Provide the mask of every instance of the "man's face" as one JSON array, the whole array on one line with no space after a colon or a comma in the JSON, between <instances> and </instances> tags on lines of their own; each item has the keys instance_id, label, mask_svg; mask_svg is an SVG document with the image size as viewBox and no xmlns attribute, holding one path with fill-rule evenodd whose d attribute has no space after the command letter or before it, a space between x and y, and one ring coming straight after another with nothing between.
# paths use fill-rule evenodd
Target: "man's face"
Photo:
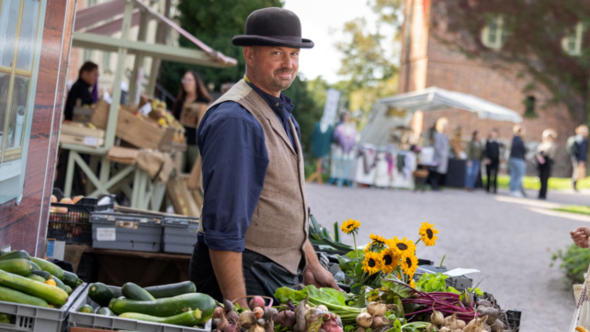
<instances>
[{"instance_id":1,"label":"man's face","mask_svg":"<svg viewBox=\"0 0 590 332\"><path fill-rule=\"evenodd\" d=\"M253 73L256 80L264 89L275 92L279 92L288 88L296 77L298 70L299 49L286 47L262 46L255 46L246 51L246 60L249 66L253 66Z\"/></svg>"}]
</instances>

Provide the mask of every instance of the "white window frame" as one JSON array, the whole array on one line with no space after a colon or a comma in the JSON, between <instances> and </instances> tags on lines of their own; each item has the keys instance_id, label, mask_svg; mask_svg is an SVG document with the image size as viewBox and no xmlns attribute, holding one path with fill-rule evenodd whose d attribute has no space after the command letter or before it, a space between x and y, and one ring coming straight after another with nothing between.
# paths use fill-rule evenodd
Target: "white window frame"
<instances>
[{"instance_id":1,"label":"white window frame","mask_svg":"<svg viewBox=\"0 0 590 332\"><path fill-rule=\"evenodd\" d=\"M492 31L490 25L492 24L488 24L481 30L481 41L483 45L489 48L493 49L498 50L502 48L508 36L508 33L505 27L505 23L503 15L498 15L492 19L496 26L495 33L496 35L494 40L491 39L491 35Z\"/></svg>"},{"instance_id":2,"label":"white window frame","mask_svg":"<svg viewBox=\"0 0 590 332\"><path fill-rule=\"evenodd\" d=\"M582 54L582 50L583 36L586 30L587 26L583 22L579 22L575 28L574 33L562 38L562 50L571 56L579 56ZM573 50L570 46L573 40Z\"/></svg>"}]
</instances>

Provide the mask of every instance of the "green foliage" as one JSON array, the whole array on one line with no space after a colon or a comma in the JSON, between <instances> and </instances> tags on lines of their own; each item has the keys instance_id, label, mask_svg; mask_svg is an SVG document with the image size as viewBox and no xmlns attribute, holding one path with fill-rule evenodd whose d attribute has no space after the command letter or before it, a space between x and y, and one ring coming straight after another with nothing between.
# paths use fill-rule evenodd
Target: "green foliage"
<instances>
[{"instance_id":1,"label":"green foliage","mask_svg":"<svg viewBox=\"0 0 590 332\"><path fill-rule=\"evenodd\" d=\"M558 266L564 274L566 282L573 284L576 283L582 283L584 280L584 273L586 273L590 264L590 251L586 248L580 248L573 244L566 249L565 254L562 249L557 250L552 256L552 262L550 266L553 267L556 262L561 261Z\"/></svg>"},{"instance_id":2,"label":"green foliage","mask_svg":"<svg viewBox=\"0 0 590 332\"><path fill-rule=\"evenodd\" d=\"M564 207L556 208L553 210L558 211L564 212L575 213L585 215L590 215L590 206L566 206Z\"/></svg>"},{"instance_id":3,"label":"green foliage","mask_svg":"<svg viewBox=\"0 0 590 332\"><path fill-rule=\"evenodd\" d=\"M449 277L441 273L437 273L433 274L429 273L425 273L421 277L416 284L417 289L424 292L446 292L447 288L445 280L449 278Z\"/></svg>"},{"instance_id":4,"label":"green foliage","mask_svg":"<svg viewBox=\"0 0 590 332\"><path fill-rule=\"evenodd\" d=\"M548 183L548 190L564 190L571 189L571 178L562 178L550 177ZM526 176L523 179L523 185L526 189L539 190L540 188L540 181L538 177ZM509 188L509 184L510 178L508 175L499 175L497 180L497 184L498 188ZM580 181L579 180L577 185L578 189L590 189L590 177L588 177ZM487 178L483 177L482 179L484 187L487 182Z\"/></svg>"}]
</instances>

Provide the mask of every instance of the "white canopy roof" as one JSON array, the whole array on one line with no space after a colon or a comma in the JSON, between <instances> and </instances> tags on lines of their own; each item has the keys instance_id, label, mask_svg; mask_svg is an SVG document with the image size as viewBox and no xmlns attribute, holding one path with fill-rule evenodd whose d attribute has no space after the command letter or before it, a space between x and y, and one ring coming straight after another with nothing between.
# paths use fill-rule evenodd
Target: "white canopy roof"
<instances>
[{"instance_id":1,"label":"white canopy roof","mask_svg":"<svg viewBox=\"0 0 590 332\"><path fill-rule=\"evenodd\" d=\"M450 91L435 87L431 87L422 90L393 96L380 99L374 107L368 121L361 134L361 144L369 143L379 145L386 145L389 141L390 132L397 127L402 126L408 126L412 115L416 111L431 111L450 108L456 108L477 113L480 119L490 119L498 121L508 121L516 123L522 122L522 118L517 112L475 96L467 94ZM397 109L400 116L393 116L387 115L391 108Z\"/></svg>"}]
</instances>

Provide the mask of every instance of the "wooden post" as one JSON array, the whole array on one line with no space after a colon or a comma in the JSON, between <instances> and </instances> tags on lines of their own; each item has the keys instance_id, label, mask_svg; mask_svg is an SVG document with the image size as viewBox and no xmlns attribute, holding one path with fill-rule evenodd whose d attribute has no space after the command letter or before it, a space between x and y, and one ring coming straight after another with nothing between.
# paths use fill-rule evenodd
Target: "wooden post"
<instances>
[{"instance_id":1,"label":"wooden post","mask_svg":"<svg viewBox=\"0 0 590 332\"><path fill-rule=\"evenodd\" d=\"M152 62L151 66L149 79L148 84L146 90L146 94L150 95L154 95L156 82L158 76L158 72L160 67L161 60L157 58L152 58ZM158 22L157 29L156 43L161 44L165 44L168 28L166 24L162 22ZM166 0L165 7L164 16L169 18L170 14L171 0Z\"/></svg>"},{"instance_id":2,"label":"wooden post","mask_svg":"<svg viewBox=\"0 0 590 332\"><path fill-rule=\"evenodd\" d=\"M136 99L137 91L141 91L140 81L137 80L139 71L141 71L143 76L143 70L141 70L144 65L144 52L138 52L135 57L133 72L132 72L130 85L129 92L129 104L135 104L139 101ZM142 10L140 14L140 19L138 35L137 41L145 42L147 38L147 34L149 19L149 15L146 10Z\"/></svg>"}]
</instances>

